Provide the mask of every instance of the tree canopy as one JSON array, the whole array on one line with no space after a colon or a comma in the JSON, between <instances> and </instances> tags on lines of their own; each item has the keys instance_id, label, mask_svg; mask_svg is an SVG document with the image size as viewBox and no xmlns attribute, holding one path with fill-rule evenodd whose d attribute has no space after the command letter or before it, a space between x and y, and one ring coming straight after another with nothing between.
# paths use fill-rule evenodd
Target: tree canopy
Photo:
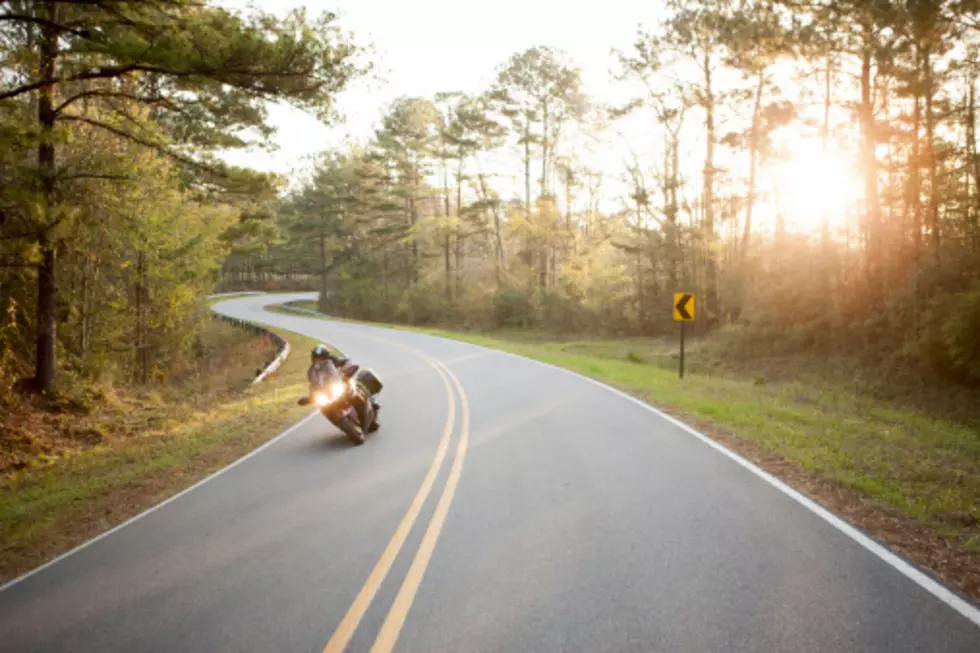
<instances>
[{"instance_id":1,"label":"tree canopy","mask_svg":"<svg viewBox=\"0 0 980 653\"><path fill-rule=\"evenodd\" d=\"M135 263L135 288L130 301L145 309L148 280L160 281L159 256L189 272L188 256L198 256L201 266L187 280L202 289L220 261L222 249L236 238L256 234L255 224L276 196L277 179L229 166L216 157L217 151L261 143L271 132L266 122L268 102L285 101L328 120L333 114L336 94L365 69L357 48L330 13L312 18L297 9L282 19L258 12L243 14L198 0L91 1L11 0L0 3L0 127L4 136L0 151L0 263L3 267L3 293L17 318L35 332L33 387L47 393L55 380L58 324L75 325L70 317L80 309L64 295L62 281L80 273L86 292L104 293L107 279L90 276L108 263L107 254L118 246L123 270ZM139 315L135 347L145 348L146 319ZM78 338L75 354L87 359L88 336ZM77 327L90 335L91 322L79 315ZM161 299L175 309L175 296L166 295ZM30 276L36 281L31 291L24 284ZM133 279L120 279L125 289Z\"/></svg>"},{"instance_id":2,"label":"tree canopy","mask_svg":"<svg viewBox=\"0 0 980 653\"><path fill-rule=\"evenodd\" d=\"M274 286L320 289L324 309L362 318L485 328L530 326L570 332L655 335L673 330L669 306L674 291L699 293L700 331L733 327L746 336L818 350L874 350L974 383L980 366L980 163L976 141L979 3L963 0L702 0L667 2L667 10L609 58L624 102L589 96L574 56L545 44L505 58L482 92L399 97L380 116L371 139L321 154L311 178L289 189L273 176L226 165L223 150L268 143L267 103L284 101L329 121L335 113L335 97L369 65L333 15L238 13L199 0L63 1L0 2L0 212L0 299L10 320L3 333L6 351L32 349L14 364L41 391L52 389L58 352L69 370L94 374L98 357L145 379L154 363L140 352L186 347L193 329L169 331L192 305L175 299L202 293L220 273L221 287Z\"/></svg>"},{"instance_id":3,"label":"tree canopy","mask_svg":"<svg viewBox=\"0 0 980 653\"><path fill-rule=\"evenodd\" d=\"M319 175L340 178L367 167L373 171L356 182L369 201L356 194L322 196L323 178L285 196L279 223L319 225L328 206L345 205L324 236L328 240L368 221L370 246L315 257L316 240L291 239L242 265L225 266L226 283L254 284L254 275L314 275L329 311L372 319L479 327L533 326L566 331L653 335L674 329L668 308L675 290L702 294L702 329L736 325L748 335L823 350L903 351L908 359L933 366L961 380L977 381L980 316L975 310L980 271L980 160L976 154L977 3L899 0L794 2L700 0L670 3L663 18L641 28L634 43L614 56L617 77L635 98L624 106L609 106L585 96L576 64L568 54L549 47L533 47L502 62L496 78L482 94L443 93L433 98L402 98L389 107L374 140L321 168ZM623 134L629 154L618 169L588 160L588 139L609 139L610 131ZM510 160L518 173L512 185L490 161ZM309 250L302 265L288 254Z\"/></svg>"}]
</instances>

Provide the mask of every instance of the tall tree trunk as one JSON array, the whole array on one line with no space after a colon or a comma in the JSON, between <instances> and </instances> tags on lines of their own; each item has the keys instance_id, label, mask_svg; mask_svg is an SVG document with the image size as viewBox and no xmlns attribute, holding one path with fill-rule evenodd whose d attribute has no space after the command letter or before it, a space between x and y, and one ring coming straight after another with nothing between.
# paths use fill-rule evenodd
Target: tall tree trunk
<instances>
[{"instance_id":1,"label":"tall tree trunk","mask_svg":"<svg viewBox=\"0 0 980 653\"><path fill-rule=\"evenodd\" d=\"M502 280L502 273L505 262L504 247L502 238L501 223L499 212L499 206L497 202L491 202L488 186L486 180L482 167L478 158L476 158L478 169L477 177L479 182L480 196L484 203L489 203L492 211L495 261L495 280L499 291Z\"/></svg>"},{"instance_id":2,"label":"tall tree trunk","mask_svg":"<svg viewBox=\"0 0 980 653\"><path fill-rule=\"evenodd\" d=\"M502 281L503 260L502 249L503 249L500 231L500 221L496 210L493 210L492 216L494 227L494 239L493 243L494 257L494 278L498 293L500 289Z\"/></svg>"},{"instance_id":3,"label":"tall tree trunk","mask_svg":"<svg viewBox=\"0 0 980 653\"><path fill-rule=\"evenodd\" d=\"M565 204L566 202L564 221L564 238L569 240L563 241L563 249L566 258L570 249L574 252L576 246L576 242L572 230L572 194L573 176L571 168L569 163L569 167L565 171Z\"/></svg>"},{"instance_id":4,"label":"tall tree trunk","mask_svg":"<svg viewBox=\"0 0 980 653\"><path fill-rule=\"evenodd\" d=\"M542 116L542 162L540 186L540 197L546 197L548 192L548 165L549 143L549 106L546 100L542 107L543 111Z\"/></svg>"},{"instance_id":5,"label":"tall tree trunk","mask_svg":"<svg viewBox=\"0 0 980 653\"><path fill-rule=\"evenodd\" d=\"M38 268L37 326L36 359L34 385L37 390L43 393L50 393L53 389L56 365L56 300L57 296L56 275L56 265L57 261L56 246L45 233L38 240L43 258Z\"/></svg>"},{"instance_id":6,"label":"tall tree trunk","mask_svg":"<svg viewBox=\"0 0 980 653\"><path fill-rule=\"evenodd\" d=\"M530 217L531 205L531 169L530 124L531 124L530 115L526 114L524 126L524 170L525 192L525 208Z\"/></svg>"},{"instance_id":7,"label":"tall tree trunk","mask_svg":"<svg viewBox=\"0 0 980 653\"><path fill-rule=\"evenodd\" d=\"M453 300L452 272L451 257L452 234L450 200L448 184L448 166L445 157L443 160L443 206L445 222L444 251L444 275L445 295L447 303L452 304Z\"/></svg>"},{"instance_id":8,"label":"tall tree trunk","mask_svg":"<svg viewBox=\"0 0 980 653\"><path fill-rule=\"evenodd\" d=\"M465 252L464 247L464 238L462 234L462 194L464 161L462 151L457 165L456 186L456 216L460 223L456 230L455 255L455 296L457 305L462 294L463 260Z\"/></svg>"},{"instance_id":9,"label":"tall tree trunk","mask_svg":"<svg viewBox=\"0 0 980 653\"><path fill-rule=\"evenodd\" d=\"M679 278L678 272L681 264L680 239L678 220L679 214L678 192L679 182L679 133L672 130L670 148L670 172L668 176L668 185L670 197L667 213L669 248L669 258L668 277L670 281L672 290L677 291Z\"/></svg>"},{"instance_id":10,"label":"tall tree trunk","mask_svg":"<svg viewBox=\"0 0 980 653\"><path fill-rule=\"evenodd\" d=\"M549 284L553 288L557 285L557 247L553 243L550 248L550 277Z\"/></svg>"},{"instance_id":11,"label":"tall tree trunk","mask_svg":"<svg viewBox=\"0 0 980 653\"><path fill-rule=\"evenodd\" d=\"M56 371L56 317L57 287L56 283L57 245L47 232L47 227L54 219L56 167L54 135L55 114L53 104L53 87L47 86L38 91L38 119L40 126L40 142L38 146L38 158L41 180L42 231L38 240L42 260L38 268L37 301L37 328L34 388L39 392L48 393L52 392ZM45 1L44 6L46 22L41 29L38 75L42 79L55 78L58 53L57 2Z\"/></svg>"},{"instance_id":12,"label":"tall tree trunk","mask_svg":"<svg viewBox=\"0 0 980 653\"><path fill-rule=\"evenodd\" d=\"M889 262L889 255L892 251L892 246L901 246L902 242L901 237L901 229L896 229L894 216L897 209L894 202L887 202L882 208L882 227L883 257L882 264L884 270L890 269ZM886 134L883 138L885 147L884 182L886 197L890 197L896 187L895 178L895 153L894 140L891 136ZM886 120L890 118L889 89L887 82L879 86L876 83L876 92L880 90L881 100L880 109Z\"/></svg>"},{"instance_id":13,"label":"tall tree trunk","mask_svg":"<svg viewBox=\"0 0 980 653\"><path fill-rule=\"evenodd\" d=\"M546 100L542 108L542 163L539 201L547 201L548 187L548 168L549 136L549 107ZM541 240L539 254L539 286L547 289L549 278L549 246L547 241L551 236L551 224L541 224L543 233L547 233Z\"/></svg>"},{"instance_id":14,"label":"tall tree trunk","mask_svg":"<svg viewBox=\"0 0 980 653\"><path fill-rule=\"evenodd\" d=\"M136 360L137 380L142 385L147 385L149 381L149 364L148 337L146 319L147 302L148 296L146 284L147 277L146 266L147 266L145 252L141 250L137 253L136 275L137 275L135 292L136 296Z\"/></svg>"},{"instance_id":15,"label":"tall tree trunk","mask_svg":"<svg viewBox=\"0 0 980 653\"><path fill-rule=\"evenodd\" d=\"M462 292L463 262L465 251L464 247L465 243L464 236L458 230L455 239L455 277L454 302L458 305Z\"/></svg>"},{"instance_id":16,"label":"tall tree trunk","mask_svg":"<svg viewBox=\"0 0 980 653\"><path fill-rule=\"evenodd\" d=\"M966 164L963 176L963 219L965 222L965 239L969 247L973 249L975 232L973 228L973 212L972 199L973 195L972 180L972 171L970 163L970 147L969 142L971 135L969 126L967 126L964 136L964 151L966 158ZM965 121L969 121L969 92L968 88L964 94L964 109L967 114Z\"/></svg>"},{"instance_id":17,"label":"tall tree trunk","mask_svg":"<svg viewBox=\"0 0 980 653\"><path fill-rule=\"evenodd\" d=\"M462 155L458 163L456 179L456 216L462 221L462 189L464 178L463 170L464 171Z\"/></svg>"},{"instance_id":18,"label":"tall tree trunk","mask_svg":"<svg viewBox=\"0 0 980 653\"><path fill-rule=\"evenodd\" d=\"M452 276L451 253L452 236L448 229L445 231L443 244L444 254L444 289L446 302L452 304Z\"/></svg>"},{"instance_id":19,"label":"tall tree trunk","mask_svg":"<svg viewBox=\"0 0 980 653\"><path fill-rule=\"evenodd\" d=\"M524 127L524 172L525 194L525 214L528 227L525 232L524 249L522 256L526 265L533 270L534 260L534 253L532 247L532 238L530 226L532 222L531 189L531 167L530 134L531 116L526 112Z\"/></svg>"},{"instance_id":20,"label":"tall tree trunk","mask_svg":"<svg viewBox=\"0 0 980 653\"><path fill-rule=\"evenodd\" d=\"M934 95L934 73L932 69L931 53L929 48L925 48L923 54L923 81L925 89L926 149L926 155L928 160L930 181L929 186L928 217L929 222L931 247L933 256L938 259L940 251L941 236L940 232L939 205L938 197L939 185L937 159L935 153L935 117L933 109Z\"/></svg>"},{"instance_id":21,"label":"tall tree trunk","mask_svg":"<svg viewBox=\"0 0 980 653\"><path fill-rule=\"evenodd\" d=\"M840 300L834 284L838 282L840 272L832 255L832 247L829 209L825 207L822 212L820 230L820 268L817 273L822 282L823 292L823 301L832 314L840 314ZM833 73L835 52L831 51L826 54L824 72L823 121L821 131L821 151L826 162L829 160L830 118L833 99ZM832 192L832 189L825 189L826 192ZM831 321L826 316L826 323Z\"/></svg>"},{"instance_id":22,"label":"tall tree trunk","mask_svg":"<svg viewBox=\"0 0 980 653\"><path fill-rule=\"evenodd\" d=\"M134 300L135 308L134 331L134 364L136 371L134 375L138 383L141 378L140 374L142 346L142 287L141 289L142 275L143 255L142 251L138 251L136 259L136 279L134 285Z\"/></svg>"},{"instance_id":23,"label":"tall tree trunk","mask_svg":"<svg viewBox=\"0 0 980 653\"><path fill-rule=\"evenodd\" d=\"M759 146L759 124L761 117L761 109L762 97L765 80L764 73L760 72L758 78L750 134L750 164L746 211L741 256L743 260L747 259L750 245L752 220L756 194L757 165Z\"/></svg>"},{"instance_id":24,"label":"tall tree trunk","mask_svg":"<svg viewBox=\"0 0 980 653\"><path fill-rule=\"evenodd\" d=\"M923 224L922 225L921 180L921 145L920 141L921 123L921 90L918 80L920 72L920 49L916 45L915 52L915 90L913 94L913 139L907 195L907 203L912 213L912 291L913 309L912 324L913 334L917 335L920 330L920 307L919 269L921 261Z\"/></svg>"},{"instance_id":25,"label":"tall tree trunk","mask_svg":"<svg viewBox=\"0 0 980 653\"><path fill-rule=\"evenodd\" d=\"M881 307L882 293L880 270L881 259L880 244L880 210L878 194L878 168L875 147L871 74L873 50L871 25L865 27L865 45L862 52L860 117L861 131L861 156L864 169L865 219L866 224L867 252L866 271L871 301L875 307Z\"/></svg>"},{"instance_id":26,"label":"tall tree trunk","mask_svg":"<svg viewBox=\"0 0 980 653\"><path fill-rule=\"evenodd\" d=\"M976 136L976 102L975 98L976 82L972 75L969 80L968 97L967 132L968 172L973 174L972 197L968 193L969 220L972 232L972 243L975 254L980 254L980 159L977 155Z\"/></svg>"},{"instance_id":27,"label":"tall tree trunk","mask_svg":"<svg viewBox=\"0 0 980 653\"><path fill-rule=\"evenodd\" d=\"M410 217L412 232L411 248L412 254L412 262L411 281L413 285L419 280L419 257L418 236L415 232L419 217L417 203L420 187L420 173L417 163L413 163L412 170L412 174L414 189L413 195L410 199Z\"/></svg>"},{"instance_id":28,"label":"tall tree trunk","mask_svg":"<svg viewBox=\"0 0 980 653\"><path fill-rule=\"evenodd\" d=\"M326 235L322 231L319 235L320 271L320 283L319 310L322 312L327 312L328 302L328 292L326 250Z\"/></svg>"},{"instance_id":29,"label":"tall tree trunk","mask_svg":"<svg viewBox=\"0 0 980 653\"><path fill-rule=\"evenodd\" d=\"M389 270L388 253L386 244L382 243L381 249L382 261L382 273L383 293L386 315L390 298L389 281Z\"/></svg>"},{"instance_id":30,"label":"tall tree trunk","mask_svg":"<svg viewBox=\"0 0 980 653\"><path fill-rule=\"evenodd\" d=\"M568 168L565 172L565 230L571 234L572 228L572 181L573 181L571 168Z\"/></svg>"},{"instance_id":31,"label":"tall tree trunk","mask_svg":"<svg viewBox=\"0 0 980 653\"><path fill-rule=\"evenodd\" d=\"M824 115L821 133L822 145L822 153L827 158L829 154L830 116L832 104L833 54L829 54L826 58L824 74ZM825 263L829 252L830 242L829 212L825 209L821 218L821 242Z\"/></svg>"},{"instance_id":32,"label":"tall tree trunk","mask_svg":"<svg viewBox=\"0 0 980 653\"><path fill-rule=\"evenodd\" d=\"M921 259L922 239L921 182L921 146L920 142L921 122L921 97L919 84L917 84L913 96L914 105L913 114L913 137L912 150L909 173L908 200L912 213L913 259L916 269ZM918 79L920 63L920 48L916 47L915 57L916 73Z\"/></svg>"},{"instance_id":33,"label":"tall tree trunk","mask_svg":"<svg viewBox=\"0 0 980 653\"><path fill-rule=\"evenodd\" d=\"M646 304L644 296L644 281L642 265L643 253L643 243L637 249L635 255L635 261L636 277L635 281L636 287L637 316L639 331L644 332L646 323Z\"/></svg>"},{"instance_id":34,"label":"tall tree trunk","mask_svg":"<svg viewBox=\"0 0 980 653\"><path fill-rule=\"evenodd\" d=\"M705 269L707 326L711 329L717 322L719 312L717 288L717 265L715 257L714 193L715 105L712 84L711 54L709 50L704 56L703 67L705 83L706 139L706 154L703 178L703 229L705 237L704 255L705 259Z\"/></svg>"},{"instance_id":35,"label":"tall tree trunk","mask_svg":"<svg viewBox=\"0 0 980 653\"><path fill-rule=\"evenodd\" d=\"M500 276L505 265L505 253L501 230L501 223L499 211L499 207L494 206L492 213L494 222L495 238L497 260L498 280L500 282Z\"/></svg>"},{"instance_id":36,"label":"tall tree trunk","mask_svg":"<svg viewBox=\"0 0 980 653\"><path fill-rule=\"evenodd\" d=\"M85 366L89 350L90 334L90 290L92 270L91 260L87 256L83 263L81 286L80 310L79 358L83 367Z\"/></svg>"}]
</instances>

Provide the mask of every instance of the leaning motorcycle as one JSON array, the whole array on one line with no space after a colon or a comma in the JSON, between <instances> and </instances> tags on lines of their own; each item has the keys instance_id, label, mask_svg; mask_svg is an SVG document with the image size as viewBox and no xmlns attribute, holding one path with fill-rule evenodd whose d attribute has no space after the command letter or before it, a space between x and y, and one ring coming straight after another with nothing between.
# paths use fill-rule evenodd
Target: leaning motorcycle
<instances>
[{"instance_id":1,"label":"leaning motorcycle","mask_svg":"<svg viewBox=\"0 0 980 653\"><path fill-rule=\"evenodd\" d=\"M378 377L369 370L352 365L339 369L331 363L321 372L314 389L312 400L322 414L355 444L362 444L365 439L365 434L377 428L377 414L371 397L379 393L383 387Z\"/></svg>"}]
</instances>

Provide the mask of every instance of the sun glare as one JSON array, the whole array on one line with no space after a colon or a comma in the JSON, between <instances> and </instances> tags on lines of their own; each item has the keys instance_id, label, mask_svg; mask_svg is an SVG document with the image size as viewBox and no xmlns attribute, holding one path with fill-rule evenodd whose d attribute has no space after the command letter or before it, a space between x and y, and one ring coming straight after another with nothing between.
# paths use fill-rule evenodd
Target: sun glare
<instances>
[{"instance_id":1,"label":"sun glare","mask_svg":"<svg viewBox=\"0 0 980 653\"><path fill-rule=\"evenodd\" d=\"M804 233L813 233L820 230L823 220L827 219L832 230L844 224L847 212L852 203L861 196L860 177L856 167L844 153L832 151L824 152L820 138L800 138L798 133L785 135L786 141L784 146L789 156L772 162L764 173L769 185L770 197L773 202L773 209L780 212L788 230Z\"/></svg>"}]
</instances>

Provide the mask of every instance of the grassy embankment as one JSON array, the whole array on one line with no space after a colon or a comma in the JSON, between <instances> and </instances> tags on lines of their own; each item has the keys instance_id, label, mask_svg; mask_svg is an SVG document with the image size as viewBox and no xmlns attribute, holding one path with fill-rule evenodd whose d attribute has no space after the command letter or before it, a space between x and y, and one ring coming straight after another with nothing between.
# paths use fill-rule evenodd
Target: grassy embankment
<instances>
[{"instance_id":1,"label":"grassy embankment","mask_svg":"<svg viewBox=\"0 0 980 653\"><path fill-rule=\"evenodd\" d=\"M677 342L673 339L574 339L533 332L462 333L435 329L411 329L510 352L575 371L624 390L688 422L773 473L975 597L980 597L980 397L960 387L925 387L919 378L904 378L847 358L819 358L800 353L752 350L725 336L693 342L688 352L689 372L682 381L677 378ZM297 303L298 307L315 308L314 302Z\"/></svg>"},{"instance_id":2,"label":"grassy embankment","mask_svg":"<svg viewBox=\"0 0 980 653\"><path fill-rule=\"evenodd\" d=\"M0 421L0 578L7 580L117 524L235 460L288 427L309 411L293 401L305 390L306 348L313 343L295 334L283 333L296 353L290 356L275 376L256 386L249 386L257 368L274 356L274 344L223 322L213 321L207 325L202 338L203 352L196 373L145 389L104 386L89 387L50 403L28 400Z\"/></svg>"}]
</instances>

